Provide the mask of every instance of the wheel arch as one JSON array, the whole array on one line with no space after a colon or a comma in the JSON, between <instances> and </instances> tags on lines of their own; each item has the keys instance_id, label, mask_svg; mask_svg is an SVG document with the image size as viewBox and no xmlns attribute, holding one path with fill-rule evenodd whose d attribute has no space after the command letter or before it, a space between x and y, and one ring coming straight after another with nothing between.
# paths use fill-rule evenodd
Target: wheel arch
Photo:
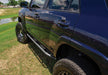
<instances>
[{"instance_id":1,"label":"wheel arch","mask_svg":"<svg viewBox=\"0 0 108 75\"><path fill-rule=\"evenodd\" d=\"M18 22L22 22L22 21L21 17L18 17Z\"/></svg>"},{"instance_id":2,"label":"wheel arch","mask_svg":"<svg viewBox=\"0 0 108 75\"><path fill-rule=\"evenodd\" d=\"M68 58L73 56L77 57L75 56L83 56L83 58L92 63L96 69L97 69L100 74L101 75L101 71L99 66L98 65L94 60L84 53L83 53L76 49L67 44L63 44L61 45L60 45L57 51L56 56L57 60L64 58ZM69 56L68 57L68 55L69 55Z\"/></svg>"},{"instance_id":3,"label":"wheel arch","mask_svg":"<svg viewBox=\"0 0 108 75\"><path fill-rule=\"evenodd\" d=\"M25 32L27 32L25 24L26 24L25 21L24 17L18 16L18 22L22 23L22 28L23 28Z\"/></svg>"}]
</instances>

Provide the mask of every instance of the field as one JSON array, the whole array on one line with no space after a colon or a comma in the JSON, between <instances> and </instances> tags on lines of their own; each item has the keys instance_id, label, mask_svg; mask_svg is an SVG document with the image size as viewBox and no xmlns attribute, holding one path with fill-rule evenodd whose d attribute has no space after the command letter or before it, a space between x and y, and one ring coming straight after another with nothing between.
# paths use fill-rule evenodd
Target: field
<instances>
[{"instance_id":1,"label":"field","mask_svg":"<svg viewBox=\"0 0 108 75\"><path fill-rule=\"evenodd\" d=\"M18 16L18 13L21 8L0 8L0 19L13 17Z\"/></svg>"},{"instance_id":2,"label":"field","mask_svg":"<svg viewBox=\"0 0 108 75\"><path fill-rule=\"evenodd\" d=\"M52 59L46 56L31 42L29 44L25 44L25 45L18 42L16 38L15 29L15 25L18 23L16 22L11 22L6 24L0 25L0 75L52 75L52 68L54 64L55 61ZM7 14L2 11L0 18L3 19L3 18L7 18L16 16L19 10L19 8L16 8L12 9L2 9L8 12L11 11L17 10L17 13L16 11L8 14L10 16L6 16Z\"/></svg>"}]
</instances>

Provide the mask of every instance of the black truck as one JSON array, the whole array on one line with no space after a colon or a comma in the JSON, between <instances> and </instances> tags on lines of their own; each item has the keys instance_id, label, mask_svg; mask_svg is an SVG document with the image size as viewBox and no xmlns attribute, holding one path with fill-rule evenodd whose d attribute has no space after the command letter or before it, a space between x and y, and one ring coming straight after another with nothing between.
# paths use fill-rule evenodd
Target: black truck
<instances>
[{"instance_id":1,"label":"black truck","mask_svg":"<svg viewBox=\"0 0 108 75\"><path fill-rule=\"evenodd\" d=\"M30 40L34 42L34 44L38 46L42 52L46 54L48 56L57 60L53 68L53 75L108 75L108 0L31 0L31 2L29 3L25 1L21 2L20 6L24 8L20 10L18 18L18 23L16 26L16 34L18 41L24 44L28 43Z\"/></svg>"}]
</instances>

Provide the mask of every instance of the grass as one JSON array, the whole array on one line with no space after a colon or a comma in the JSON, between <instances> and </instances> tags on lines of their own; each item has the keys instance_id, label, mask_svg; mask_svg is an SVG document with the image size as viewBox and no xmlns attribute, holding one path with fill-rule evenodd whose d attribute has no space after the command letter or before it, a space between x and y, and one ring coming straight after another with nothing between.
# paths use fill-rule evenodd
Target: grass
<instances>
[{"instance_id":1,"label":"grass","mask_svg":"<svg viewBox=\"0 0 108 75\"><path fill-rule=\"evenodd\" d=\"M31 42L27 45L28 44L24 45L19 43L18 42L16 39L15 30L15 26L17 22L10 22L12 23L8 23L6 24L0 25L0 75L52 75L52 69L53 63L54 61L50 58L45 55Z\"/></svg>"},{"instance_id":2,"label":"grass","mask_svg":"<svg viewBox=\"0 0 108 75\"><path fill-rule=\"evenodd\" d=\"M8 18L13 17L19 16L18 15L18 13L21 8L12 8L8 9L10 8L6 8L4 9L0 9L0 19Z\"/></svg>"},{"instance_id":3,"label":"grass","mask_svg":"<svg viewBox=\"0 0 108 75\"><path fill-rule=\"evenodd\" d=\"M17 17L18 15L19 14L14 14L12 15L6 15L0 16L0 19L10 18L13 17Z\"/></svg>"},{"instance_id":4,"label":"grass","mask_svg":"<svg viewBox=\"0 0 108 75\"><path fill-rule=\"evenodd\" d=\"M14 40L16 40L15 31L15 26L17 22L11 22L11 23L0 25L0 43L1 41L0 46L0 53L7 49L11 48L13 45L17 45L19 43ZM11 44L10 45L10 43L11 43Z\"/></svg>"},{"instance_id":5,"label":"grass","mask_svg":"<svg viewBox=\"0 0 108 75\"><path fill-rule=\"evenodd\" d=\"M15 34L15 26L17 22L11 22L11 23L0 25L0 75L52 75L51 70L52 70L52 66L53 64L51 63L55 62L50 58L46 56L31 42L27 45L28 44L24 45L23 45L17 42Z\"/></svg>"},{"instance_id":6,"label":"grass","mask_svg":"<svg viewBox=\"0 0 108 75\"><path fill-rule=\"evenodd\" d=\"M12 22L10 23L5 24L1 25L0 26L0 75L52 75L52 69L55 62L55 61L48 57L38 49L35 44L31 42L28 44L24 45L19 43L16 38L15 31L15 26L17 22ZM3 9L2 9L5 13L0 14L0 19L8 18L17 16L18 14L18 10L19 12L20 8L16 8L12 9L13 8L5 9L7 8ZM14 12L11 12L12 11Z\"/></svg>"},{"instance_id":7,"label":"grass","mask_svg":"<svg viewBox=\"0 0 108 75\"><path fill-rule=\"evenodd\" d=\"M44 64L45 60L44 61L40 59L38 55L34 55L32 51L30 50L32 49L27 46L29 45L20 45L22 44L15 46L10 49L7 50L0 55L1 59L0 57L0 63L3 65L0 65L0 75L51 75L51 74L46 64ZM52 62L48 59L50 58L46 58L47 60L46 59L47 64L52 64ZM39 54L42 56L45 56L41 54L40 54L41 53L37 53ZM37 47L36 49L39 51L39 50ZM4 56L1 56L2 55Z\"/></svg>"}]
</instances>

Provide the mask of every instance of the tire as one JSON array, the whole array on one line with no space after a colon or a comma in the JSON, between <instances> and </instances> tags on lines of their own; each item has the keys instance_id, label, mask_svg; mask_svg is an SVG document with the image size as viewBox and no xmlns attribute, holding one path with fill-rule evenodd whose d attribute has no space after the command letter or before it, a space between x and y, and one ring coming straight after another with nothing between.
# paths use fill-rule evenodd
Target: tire
<instances>
[{"instance_id":1,"label":"tire","mask_svg":"<svg viewBox=\"0 0 108 75\"><path fill-rule=\"evenodd\" d=\"M29 39L24 31L23 27L20 21L18 24L17 22L16 29L16 34L17 40L21 43L25 44L29 42Z\"/></svg>"},{"instance_id":2,"label":"tire","mask_svg":"<svg viewBox=\"0 0 108 75\"><path fill-rule=\"evenodd\" d=\"M77 61L81 64L80 65L69 59L64 59L66 58L62 59L56 62L56 64L54 66L53 71L53 75L100 75L95 73L94 73L95 71L92 66L92 69L90 65L90 67L86 66L83 62L79 61L81 62ZM92 71L93 68L94 71ZM88 62L87 63L89 66ZM85 62L85 61L84 60L84 62ZM84 65L85 65L85 66L84 67Z\"/></svg>"}]
</instances>

